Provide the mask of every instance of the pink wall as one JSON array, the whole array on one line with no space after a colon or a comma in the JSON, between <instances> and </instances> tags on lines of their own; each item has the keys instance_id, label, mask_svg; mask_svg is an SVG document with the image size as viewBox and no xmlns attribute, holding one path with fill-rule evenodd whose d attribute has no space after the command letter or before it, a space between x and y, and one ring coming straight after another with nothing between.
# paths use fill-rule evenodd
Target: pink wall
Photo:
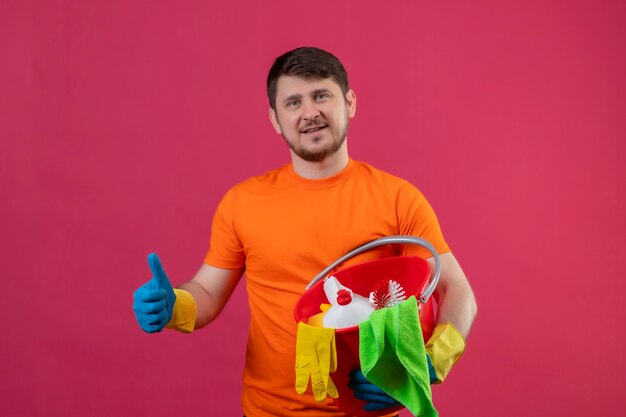
<instances>
[{"instance_id":1,"label":"pink wall","mask_svg":"<svg viewBox=\"0 0 626 417\"><path fill-rule=\"evenodd\" d=\"M287 162L287 149L268 123L264 79L274 57L290 48L310 44L329 49L344 61L360 103L348 139L352 155L410 180L424 191L437 211L448 240L473 283L480 309L466 354L445 384L434 388L434 400L442 416L567 416L616 415L626 407L621 379L625 373L625 246L626 8L623 1L566 1L502 2L485 0L469 2L274 2L3 1L0 7L0 257L1 263L0 416L239 416L240 373L244 355L248 315L242 286L212 328L188 336L172 333L148 336L138 329L131 308L132 291L150 276L145 260L149 251L158 251L172 280L187 280L203 262L212 213L223 192L237 181Z\"/></svg>"}]
</instances>

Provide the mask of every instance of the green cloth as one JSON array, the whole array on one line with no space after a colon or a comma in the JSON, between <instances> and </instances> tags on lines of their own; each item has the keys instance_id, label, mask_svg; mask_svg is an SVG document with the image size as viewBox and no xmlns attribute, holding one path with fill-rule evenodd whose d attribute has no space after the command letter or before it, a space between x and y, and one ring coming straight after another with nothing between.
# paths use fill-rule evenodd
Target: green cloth
<instances>
[{"instance_id":1,"label":"green cloth","mask_svg":"<svg viewBox=\"0 0 626 417\"><path fill-rule=\"evenodd\" d=\"M372 313L368 321L362 322L359 326L359 351L361 366L361 370L367 379L408 408L413 415L423 417L439 416L433 405L429 374L424 343L419 320L417 301L413 295L408 300L398 305L388 308L383 308Z\"/></svg>"}]
</instances>

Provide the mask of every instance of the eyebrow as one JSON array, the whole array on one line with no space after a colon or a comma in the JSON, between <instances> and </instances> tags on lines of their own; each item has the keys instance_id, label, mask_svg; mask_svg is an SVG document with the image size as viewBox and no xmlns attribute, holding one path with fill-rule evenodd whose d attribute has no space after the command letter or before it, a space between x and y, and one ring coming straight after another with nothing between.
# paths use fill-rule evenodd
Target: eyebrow
<instances>
[{"instance_id":1,"label":"eyebrow","mask_svg":"<svg viewBox=\"0 0 626 417\"><path fill-rule=\"evenodd\" d=\"M317 89L313 91L313 95L316 95L322 93L329 93L330 95L330 90L325 88L321 88L323 89Z\"/></svg>"}]
</instances>

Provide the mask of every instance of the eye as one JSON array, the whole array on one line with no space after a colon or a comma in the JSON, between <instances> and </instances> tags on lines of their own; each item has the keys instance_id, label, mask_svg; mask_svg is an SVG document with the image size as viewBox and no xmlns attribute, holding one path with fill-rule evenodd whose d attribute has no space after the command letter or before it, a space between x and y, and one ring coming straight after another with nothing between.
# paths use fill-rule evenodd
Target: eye
<instances>
[{"instance_id":1,"label":"eye","mask_svg":"<svg viewBox=\"0 0 626 417\"><path fill-rule=\"evenodd\" d=\"M298 106L299 102L299 100L290 100L285 103L285 107L290 108L294 108Z\"/></svg>"},{"instance_id":2,"label":"eye","mask_svg":"<svg viewBox=\"0 0 626 417\"><path fill-rule=\"evenodd\" d=\"M328 93L320 93L315 96L316 100L324 100L330 97Z\"/></svg>"}]
</instances>

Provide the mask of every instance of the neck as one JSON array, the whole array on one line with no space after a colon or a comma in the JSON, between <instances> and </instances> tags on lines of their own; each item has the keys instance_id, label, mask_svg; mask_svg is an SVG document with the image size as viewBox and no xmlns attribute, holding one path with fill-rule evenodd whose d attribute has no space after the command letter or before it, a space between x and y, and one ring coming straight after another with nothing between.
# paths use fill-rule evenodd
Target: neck
<instances>
[{"instance_id":1,"label":"neck","mask_svg":"<svg viewBox=\"0 0 626 417\"><path fill-rule=\"evenodd\" d=\"M307 179L321 179L333 176L339 173L348 165L349 159L347 148L347 139L337 152L322 161L316 162L312 162L304 160L291 151L292 163L295 172L300 176Z\"/></svg>"}]
</instances>

